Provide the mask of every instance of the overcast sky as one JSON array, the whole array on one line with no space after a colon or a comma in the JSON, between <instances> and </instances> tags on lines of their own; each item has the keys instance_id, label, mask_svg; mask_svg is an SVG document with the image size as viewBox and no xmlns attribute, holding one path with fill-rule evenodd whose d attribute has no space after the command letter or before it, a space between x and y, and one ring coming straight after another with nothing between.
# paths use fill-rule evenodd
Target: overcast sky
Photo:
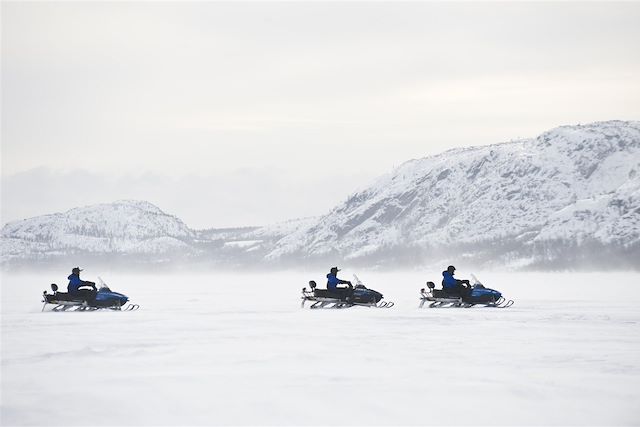
<instances>
[{"instance_id":1,"label":"overcast sky","mask_svg":"<svg viewBox=\"0 0 640 427\"><path fill-rule=\"evenodd\" d=\"M123 198L146 199L196 228L262 224L324 213L361 186L405 161L460 146L479 145L535 136L554 126L612 119L640 120L640 3L445 3L339 2L267 3L179 2L21 3L2 2L2 222Z\"/></svg>"}]
</instances>

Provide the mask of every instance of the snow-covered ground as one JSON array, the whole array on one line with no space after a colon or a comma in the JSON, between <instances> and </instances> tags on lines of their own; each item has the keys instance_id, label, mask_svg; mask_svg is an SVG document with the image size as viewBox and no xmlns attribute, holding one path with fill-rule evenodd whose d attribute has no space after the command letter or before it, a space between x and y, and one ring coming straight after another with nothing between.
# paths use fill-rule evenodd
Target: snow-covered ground
<instances>
[{"instance_id":1,"label":"snow-covered ground","mask_svg":"<svg viewBox=\"0 0 640 427\"><path fill-rule=\"evenodd\" d=\"M540 274L477 272L479 278L517 302L510 309L418 309L418 291L427 279L439 282L438 272L390 274L360 271L362 281L397 303L393 309L300 310L299 292L309 279L320 281L324 274L289 273L261 275L197 275L145 276L106 274L101 276L114 290L126 293L143 308L136 312L41 313L40 295L50 282L65 283L66 274L32 276L2 275L2 366L1 425L404 425L640 425L640 274ZM87 270L82 277L91 281L97 277ZM470 272L459 272L462 279Z\"/></svg>"}]
</instances>

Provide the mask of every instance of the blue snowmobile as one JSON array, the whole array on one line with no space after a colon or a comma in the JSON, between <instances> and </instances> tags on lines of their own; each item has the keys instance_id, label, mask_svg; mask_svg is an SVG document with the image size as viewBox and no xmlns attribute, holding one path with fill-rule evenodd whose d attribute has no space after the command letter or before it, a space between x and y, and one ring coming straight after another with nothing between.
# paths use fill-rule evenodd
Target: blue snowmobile
<instances>
[{"instance_id":1,"label":"blue snowmobile","mask_svg":"<svg viewBox=\"0 0 640 427\"><path fill-rule=\"evenodd\" d=\"M430 303L426 306L430 308L459 307L467 308L475 306L479 306L499 308L507 308L514 304L514 300L506 300L499 291L493 289L487 288L472 274L471 276L474 282L466 296L448 294L444 289L435 289L435 284L429 281L427 284L428 291L424 287L420 291L420 308L424 307L425 303Z\"/></svg>"},{"instance_id":2,"label":"blue snowmobile","mask_svg":"<svg viewBox=\"0 0 640 427\"><path fill-rule=\"evenodd\" d=\"M51 284L53 294L49 294L46 290L43 293L43 312L48 304L54 305L51 311L93 311L103 309L107 309L117 311L134 311L139 308L139 304L127 304L129 298L125 295L117 292L113 292L99 277L100 287L94 295L89 294L75 295L63 292L59 292L57 284Z\"/></svg>"},{"instance_id":3,"label":"blue snowmobile","mask_svg":"<svg viewBox=\"0 0 640 427\"><path fill-rule=\"evenodd\" d=\"M336 291L332 291L327 289L318 289L315 281L309 281L310 291L305 286L302 290L302 298L301 307L304 308L306 302L311 302L309 308L313 309L328 308L333 308L337 309L357 306L361 306L379 308L391 308L395 303L388 301L383 301L383 295L375 290L366 288L356 275L354 275L356 285L351 289L342 288Z\"/></svg>"}]
</instances>

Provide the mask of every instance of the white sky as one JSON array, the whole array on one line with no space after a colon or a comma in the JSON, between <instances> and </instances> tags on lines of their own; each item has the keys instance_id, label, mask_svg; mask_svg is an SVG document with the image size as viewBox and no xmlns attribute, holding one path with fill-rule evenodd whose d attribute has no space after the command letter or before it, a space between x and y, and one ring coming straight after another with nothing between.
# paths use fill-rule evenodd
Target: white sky
<instances>
[{"instance_id":1,"label":"white sky","mask_svg":"<svg viewBox=\"0 0 640 427\"><path fill-rule=\"evenodd\" d=\"M323 214L359 187L405 161L459 146L487 144L534 136L554 126L612 119L640 120L640 3L366 3L362 2L268 3L177 2L99 3L2 3L2 222L122 198L146 199L179 216L192 228L264 224L296 217Z\"/></svg>"}]
</instances>

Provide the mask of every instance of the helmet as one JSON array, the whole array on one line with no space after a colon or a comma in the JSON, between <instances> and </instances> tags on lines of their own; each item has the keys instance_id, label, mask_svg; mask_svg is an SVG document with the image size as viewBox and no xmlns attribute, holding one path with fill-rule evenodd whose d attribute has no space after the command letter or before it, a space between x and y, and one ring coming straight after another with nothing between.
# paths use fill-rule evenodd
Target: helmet
<instances>
[{"instance_id":1,"label":"helmet","mask_svg":"<svg viewBox=\"0 0 640 427\"><path fill-rule=\"evenodd\" d=\"M447 271L454 273L452 272L454 271L457 269L452 265L451 265L447 267Z\"/></svg>"},{"instance_id":2,"label":"helmet","mask_svg":"<svg viewBox=\"0 0 640 427\"><path fill-rule=\"evenodd\" d=\"M341 271L336 267L332 267L330 270L331 273L338 273L336 272Z\"/></svg>"},{"instance_id":3,"label":"helmet","mask_svg":"<svg viewBox=\"0 0 640 427\"><path fill-rule=\"evenodd\" d=\"M78 274L82 271L84 271L78 267L76 267L72 269L72 274Z\"/></svg>"}]
</instances>

